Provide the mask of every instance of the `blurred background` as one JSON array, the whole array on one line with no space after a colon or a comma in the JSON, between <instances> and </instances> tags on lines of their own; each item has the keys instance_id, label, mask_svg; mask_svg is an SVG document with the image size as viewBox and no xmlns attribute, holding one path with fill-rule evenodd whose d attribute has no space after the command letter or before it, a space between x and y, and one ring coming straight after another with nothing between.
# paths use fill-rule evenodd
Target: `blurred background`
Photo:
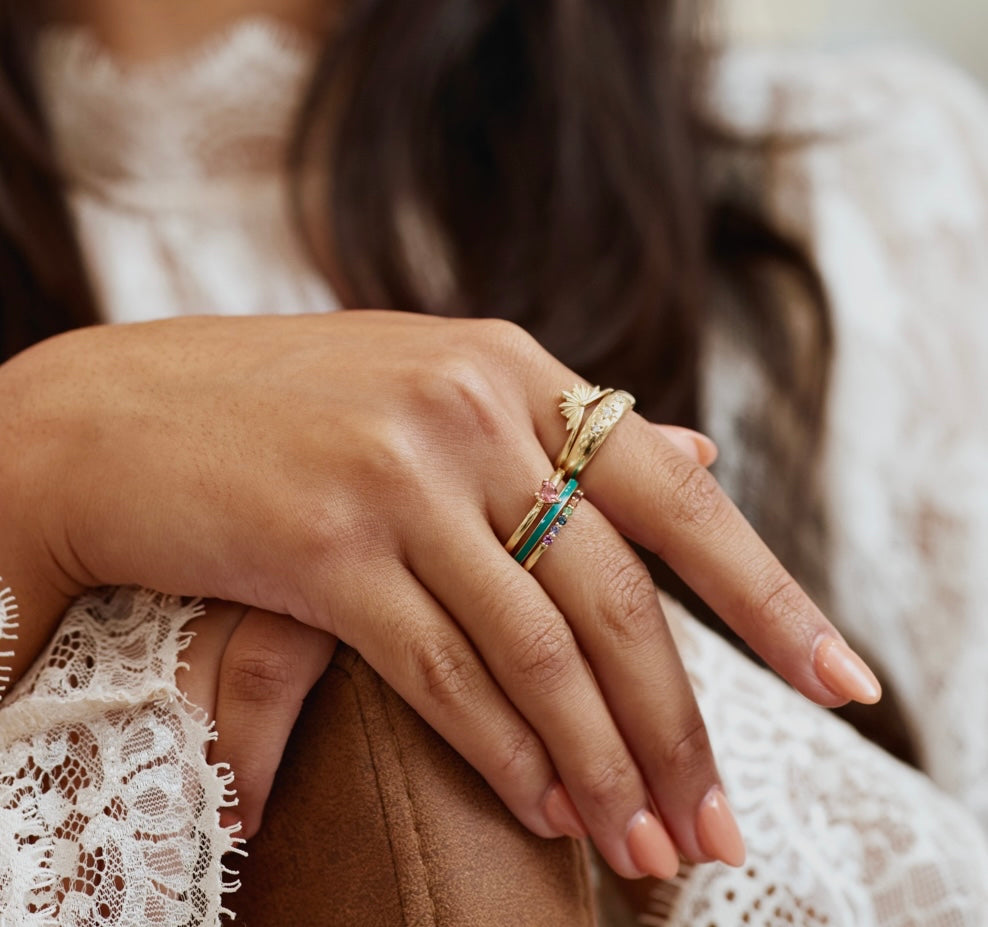
<instances>
[{"instance_id":1,"label":"blurred background","mask_svg":"<svg viewBox=\"0 0 988 927\"><path fill-rule=\"evenodd\" d=\"M748 41L765 42L799 42L823 46L843 46L878 41L906 43L932 49L955 62L988 83L988 2L984 0L721 0L720 8L727 21L729 33Z\"/></svg>"}]
</instances>

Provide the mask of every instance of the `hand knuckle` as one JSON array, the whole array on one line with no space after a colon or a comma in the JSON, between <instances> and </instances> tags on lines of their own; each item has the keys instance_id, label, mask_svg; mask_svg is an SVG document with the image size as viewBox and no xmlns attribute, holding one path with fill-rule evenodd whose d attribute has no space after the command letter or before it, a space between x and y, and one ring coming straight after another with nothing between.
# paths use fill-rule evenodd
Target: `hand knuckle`
<instances>
[{"instance_id":1,"label":"hand knuckle","mask_svg":"<svg viewBox=\"0 0 988 927\"><path fill-rule=\"evenodd\" d=\"M528 351L538 347L537 341L521 326L511 321L499 318L487 318L476 320L473 324L479 347L486 351L497 348L506 348L510 350L523 350Z\"/></svg>"},{"instance_id":2,"label":"hand knuckle","mask_svg":"<svg viewBox=\"0 0 988 927\"><path fill-rule=\"evenodd\" d=\"M479 433L492 440L503 440L508 425L489 352L474 351L460 346L453 350L443 351L432 363L428 377L420 377L418 381L409 385L410 407L430 439L443 438L448 441L450 435L458 435Z\"/></svg>"},{"instance_id":3,"label":"hand knuckle","mask_svg":"<svg viewBox=\"0 0 988 927\"><path fill-rule=\"evenodd\" d=\"M419 429L411 426L407 420L397 417L381 417L367 423L366 429L361 432L360 439L366 449L363 454L362 464L366 478L360 488L364 497L380 501L380 493L397 492L413 496L422 491L434 482L434 475L431 468L426 465L429 457L427 443ZM396 474L402 475L400 480L395 479Z\"/></svg>"},{"instance_id":4,"label":"hand knuckle","mask_svg":"<svg viewBox=\"0 0 988 927\"><path fill-rule=\"evenodd\" d=\"M564 684L573 660L575 650L572 637L567 626L561 621L543 623L523 636L515 647L514 670L530 688L542 695L552 694Z\"/></svg>"},{"instance_id":5,"label":"hand knuckle","mask_svg":"<svg viewBox=\"0 0 988 927\"><path fill-rule=\"evenodd\" d=\"M605 811L621 801L628 791L629 784L634 781L636 774L631 758L625 754L610 758L600 765L587 771L583 778L583 790L588 800L595 806Z\"/></svg>"},{"instance_id":6,"label":"hand knuckle","mask_svg":"<svg viewBox=\"0 0 988 927\"><path fill-rule=\"evenodd\" d=\"M749 607L750 614L746 616L749 623L758 626L795 628L806 623L806 596L798 583L779 566L774 566L767 569L764 574L753 583Z\"/></svg>"},{"instance_id":7,"label":"hand knuckle","mask_svg":"<svg viewBox=\"0 0 988 927\"><path fill-rule=\"evenodd\" d=\"M293 682L296 676L296 668L293 661L286 655L274 650L256 648L244 650L223 661L220 678L220 686L240 701L251 702L273 702L282 701L293 695Z\"/></svg>"},{"instance_id":8,"label":"hand knuckle","mask_svg":"<svg viewBox=\"0 0 988 927\"><path fill-rule=\"evenodd\" d=\"M660 760L664 774L669 774L682 781L687 781L695 777L706 769L712 758L708 733L702 717L697 713L688 718L676 734L662 745Z\"/></svg>"},{"instance_id":9,"label":"hand knuckle","mask_svg":"<svg viewBox=\"0 0 988 927\"><path fill-rule=\"evenodd\" d=\"M541 743L530 729L524 729L501 741L498 746L493 765L500 775L511 781L526 781L532 766L538 762L542 748Z\"/></svg>"},{"instance_id":10,"label":"hand knuckle","mask_svg":"<svg viewBox=\"0 0 988 927\"><path fill-rule=\"evenodd\" d=\"M675 524L698 530L713 528L726 512L726 498L716 480L706 469L691 461L681 460L671 466L667 507L667 515Z\"/></svg>"},{"instance_id":11,"label":"hand knuckle","mask_svg":"<svg viewBox=\"0 0 988 927\"><path fill-rule=\"evenodd\" d=\"M634 648L653 638L661 620L657 595L652 578L644 564L633 555L625 553L619 559L607 564L604 573L608 576L607 599L601 611L602 622L613 643L624 648Z\"/></svg>"},{"instance_id":12,"label":"hand knuckle","mask_svg":"<svg viewBox=\"0 0 988 927\"><path fill-rule=\"evenodd\" d=\"M477 688L482 667L467 645L455 641L435 643L418 648L416 655L419 671L430 696L444 706L459 704Z\"/></svg>"}]
</instances>

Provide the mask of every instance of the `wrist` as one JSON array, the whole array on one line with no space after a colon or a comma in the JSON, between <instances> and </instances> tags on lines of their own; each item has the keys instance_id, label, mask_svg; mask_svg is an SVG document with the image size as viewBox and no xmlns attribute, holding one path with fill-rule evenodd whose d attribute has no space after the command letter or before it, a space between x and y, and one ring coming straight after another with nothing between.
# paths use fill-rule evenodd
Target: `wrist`
<instances>
[{"instance_id":1,"label":"wrist","mask_svg":"<svg viewBox=\"0 0 988 927\"><path fill-rule=\"evenodd\" d=\"M1 588L9 588L18 605L19 623L16 642L0 640L0 651L14 650L13 660L2 659L3 666L11 665L15 679L28 667L45 643L71 600L84 589L86 585L60 552L68 535L63 502L73 473L62 463L65 449L59 449L58 435L61 425L50 400L51 386L45 370L47 362L41 345L0 366L0 564Z\"/></svg>"}]
</instances>

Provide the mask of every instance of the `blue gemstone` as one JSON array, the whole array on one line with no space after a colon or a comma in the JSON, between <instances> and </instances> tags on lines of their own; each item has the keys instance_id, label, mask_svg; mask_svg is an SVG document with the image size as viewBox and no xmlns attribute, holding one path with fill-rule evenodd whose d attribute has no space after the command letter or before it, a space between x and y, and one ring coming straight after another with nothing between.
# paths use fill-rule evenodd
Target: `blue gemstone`
<instances>
[{"instance_id":1,"label":"blue gemstone","mask_svg":"<svg viewBox=\"0 0 988 927\"><path fill-rule=\"evenodd\" d=\"M568 520L566 516L564 515L560 515L557 521L557 523L561 526L566 524Z\"/></svg>"}]
</instances>

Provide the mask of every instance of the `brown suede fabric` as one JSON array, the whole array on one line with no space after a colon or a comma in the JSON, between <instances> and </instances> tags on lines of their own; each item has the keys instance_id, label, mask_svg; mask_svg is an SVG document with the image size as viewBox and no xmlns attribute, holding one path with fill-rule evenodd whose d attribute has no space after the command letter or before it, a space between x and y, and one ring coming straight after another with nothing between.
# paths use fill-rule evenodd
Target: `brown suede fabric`
<instances>
[{"instance_id":1,"label":"brown suede fabric","mask_svg":"<svg viewBox=\"0 0 988 927\"><path fill-rule=\"evenodd\" d=\"M291 927L353 925L360 927L461 927L483 925L592 927L596 922L584 846L566 838L549 842L531 835L510 814L478 774L417 716L351 649L340 647L329 671L309 697L289 744L267 809L264 827L249 845L249 858L231 863L240 870L243 886L229 902L245 927Z\"/></svg>"}]
</instances>

